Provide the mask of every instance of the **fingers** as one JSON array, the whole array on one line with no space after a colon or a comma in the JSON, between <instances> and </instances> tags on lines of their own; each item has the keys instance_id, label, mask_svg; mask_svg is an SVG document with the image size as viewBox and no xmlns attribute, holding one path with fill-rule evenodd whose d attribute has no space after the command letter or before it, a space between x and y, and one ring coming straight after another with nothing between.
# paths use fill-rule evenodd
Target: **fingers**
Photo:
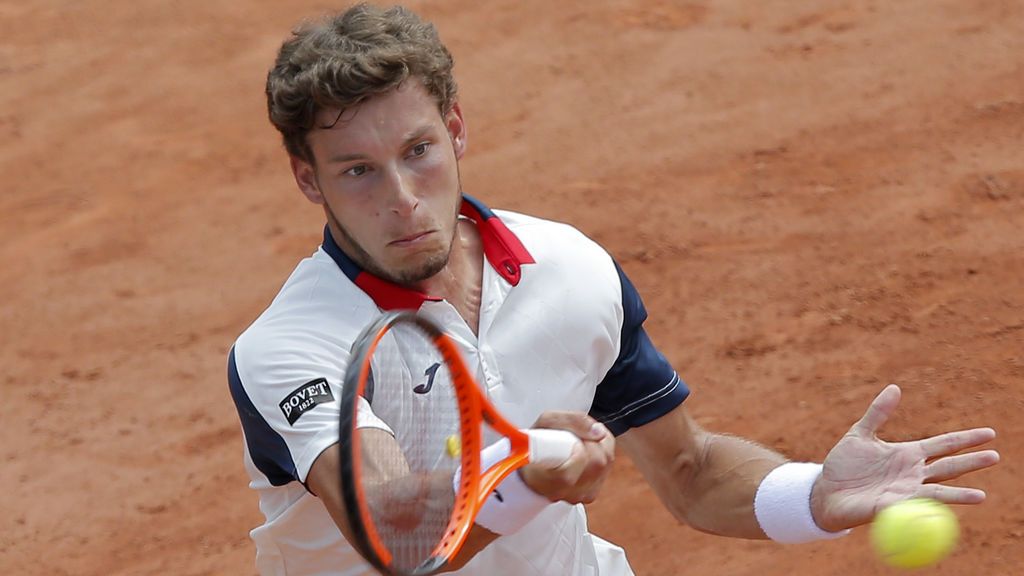
<instances>
[{"instance_id":1,"label":"fingers","mask_svg":"<svg viewBox=\"0 0 1024 576\"><path fill-rule=\"evenodd\" d=\"M957 487L940 484L938 483L959 477L964 474L992 466L999 462L1001 456L994 450L986 450L972 453L950 456L935 461L925 466L926 483L919 488L917 496L932 498L950 504L977 504L985 501L986 493L982 490L973 488ZM979 432L973 436L977 438L987 436L981 432L987 432L990 439L995 433L989 429L977 429L969 432ZM960 433L953 433L945 436L953 436Z\"/></svg>"},{"instance_id":2,"label":"fingers","mask_svg":"<svg viewBox=\"0 0 1024 576\"><path fill-rule=\"evenodd\" d=\"M599 443L584 441L579 447L575 448L571 457L566 463L556 468L547 468L540 464L528 464L519 471L526 484L535 492L544 496L553 501L565 501L571 503L590 503L596 498L610 469L613 460Z\"/></svg>"},{"instance_id":3,"label":"fingers","mask_svg":"<svg viewBox=\"0 0 1024 576\"><path fill-rule=\"evenodd\" d=\"M610 431L603 425L585 413L565 411L549 411L543 413L534 424L534 428L542 428L567 430L574 433L582 440L601 441L607 436L611 436Z\"/></svg>"},{"instance_id":4,"label":"fingers","mask_svg":"<svg viewBox=\"0 0 1024 576\"><path fill-rule=\"evenodd\" d=\"M601 424L597 422L598 432L602 434L601 439L597 441L589 440L584 440L575 447L571 456L559 469L578 470L573 478L573 482L579 485L588 485L598 481L602 481L607 470L614 461L614 451L615 441L614 436Z\"/></svg>"},{"instance_id":5,"label":"fingers","mask_svg":"<svg viewBox=\"0 0 1024 576\"><path fill-rule=\"evenodd\" d=\"M573 452L573 456L561 468L572 470L582 461L585 465L580 475L587 476L595 467L605 467L614 460L614 436L605 426L588 415L580 412L560 411L549 411L541 414L533 427L538 428L558 429L570 431L584 441Z\"/></svg>"},{"instance_id":6,"label":"fingers","mask_svg":"<svg viewBox=\"0 0 1024 576\"><path fill-rule=\"evenodd\" d=\"M597 441L606 455L612 460L614 460L615 452L615 437L603 424L597 423L598 430L596 431L601 434L601 438Z\"/></svg>"},{"instance_id":7,"label":"fingers","mask_svg":"<svg viewBox=\"0 0 1024 576\"><path fill-rule=\"evenodd\" d=\"M978 504L984 501L986 497L986 493L982 490L973 488L956 487L940 484L923 484L917 492L916 497L931 498L949 504Z\"/></svg>"},{"instance_id":8,"label":"fingers","mask_svg":"<svg viewBox=\"0 0 1024 576\"><path fill-rule=\"evenodd\" d=\"M582 453L580 459L582 463L582 469L570 487L561 499L574 503L589 503L595 500L601 488L614 459L613 452L609 452L605 445L596 442L586 441L582 443Z\"/></svg>"},{"instance_id":9,"label":"fingers","mask_svg":"<svg viewBox=\"0 0 1024 576\"><path fill-rule=\"evenodd\" d=\"M925 466L926 482L941 482L959 477L965 474L995 465L1000 459L998 452L991 450L946 457L933 462Z\"/></svg>"},{"instance_id":10,"label":"fingers","mask_svg":"<svg viewBox=\"0 0 1024 576\"><path fill-rule=\"evenodd\" d=\"M864 436L872 436L885 424L898 406L901 396L901 390L896 384L890 384L881 391L874 399L861 419L852 427L852 431Z\"/></svg>"},{"instance_id":11,"label":"fingers","mask_svg":"<svg viewBox=\"0 0 1024 576\"><path fill-rule=\"evenodd\" d=\"M595 500L614 461L615 437L605 426L585 414L576 412L552 412L543 413L535 424L534 428L561 429L571 431L583 441L574 448L569 460L556 468L543 468L532 463L521 470L523 478L534 491L554 500L562 500L572 503L589 503Z\"/></svg>"},{"instance_id":12,"label":"fingers","mask_svg":"<svg viewBox=\"0 0 1024 576\"><path fill-rule=\"evenodd\" d=\"M996 434L992 428L977 428L969 430L947 433L918 441L919 445L928 459L955 453L959 451L986 443L994 439Z\"/></svg>"}]
</instances>

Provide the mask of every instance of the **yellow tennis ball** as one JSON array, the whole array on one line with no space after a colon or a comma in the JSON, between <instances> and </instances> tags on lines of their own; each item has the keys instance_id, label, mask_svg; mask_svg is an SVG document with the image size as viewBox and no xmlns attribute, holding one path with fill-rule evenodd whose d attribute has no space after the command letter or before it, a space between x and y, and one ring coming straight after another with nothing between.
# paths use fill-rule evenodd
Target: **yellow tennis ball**
<instances>
[{"instance_id":1,"label":"yellow tennis ball","mask_svg":"<svg viewBox=\"0 0 1024 576\"><path fill-rule=\"evenodd\" d=\"M900 502L883 509L876 517L870 529L870 537L876 553L889 565L902 568L915 568L931 565L943 559L953 550L959 535L958 519L949 506L933 499L919 498Z\"/></svg>"},{"instance_id":2,"label":"yellow tennis ball","mask_svg":"<svg viewBox=\"0 0 1024 576\"><path fill-rule=\"evenodd\" d=\"M454 458L458 458L461 454L461 444L459 436L454 434L449 436L446 440L446 449L449 457Z\"/></svg>"}]
</instances>

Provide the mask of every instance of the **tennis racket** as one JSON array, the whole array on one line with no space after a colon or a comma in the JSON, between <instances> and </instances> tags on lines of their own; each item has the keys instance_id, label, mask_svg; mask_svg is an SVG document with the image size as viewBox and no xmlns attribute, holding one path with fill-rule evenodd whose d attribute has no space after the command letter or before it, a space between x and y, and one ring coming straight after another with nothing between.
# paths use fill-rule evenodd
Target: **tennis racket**
<instances>
[{"instance_id":1,"label":"tennis racket","mask_svg":"<svg viewBox=\"0 0 1024 576\"><path fill-rule=\"evenodd\" d=\"M509 423L490 403L463 360L456 343L434 323L411 312L389 312L367 327L354 343L341 394L340 431L340 484L353 546L372 565L387 576L417 576L435 573L456 556L466 539L478 513L496 486L509 474L532 461L557 466L565 462L580 439L566 430L521 430ZM484 423L489 427L487 436L510 443L509 455L483 471L479 454L485 445Z\"/></svg>"}]
</instances>

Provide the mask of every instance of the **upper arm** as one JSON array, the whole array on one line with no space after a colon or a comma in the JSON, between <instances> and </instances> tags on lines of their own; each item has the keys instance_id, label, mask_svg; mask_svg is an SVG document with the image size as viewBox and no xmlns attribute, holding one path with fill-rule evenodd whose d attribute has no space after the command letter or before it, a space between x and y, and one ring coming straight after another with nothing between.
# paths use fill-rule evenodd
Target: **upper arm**
<instances>
[{"instance_id":1,"label":"upper arm","mask_svg":"<svg viewBox=\"0 0 1024 576\"><path fill-rule=\"evenodd\" d=\"M342 494L340 478L341 455L339 445L335 444L328 448L316 459L309 472L307 484L311 492L319 498L347 541L354 542L352 529L348 519L350 513L347 509ZM397 442L391 433L379 428L364 427L359 430L361 444L364 448L362 455L362 474L373 477L367 481L373 484L385 484L390 479L400 480L410 474ZM442 572L460 569L498 536L475 524L456 557L451 559ZM442 474L442 480L450 485L451 479Z\"/></svg>"},{"instance_id":2,"label":"upper arm","mask_svg":"<svg viewBox=\"0 0 1024 576\"><path fill-rule=\"evenodd\" d=\"M341 454L339 445L335 443L322 452L311 467L307 479L307 486L311 493L321 500L328 512L347 540L352 543L352 535L341 487ZM361 467L362 473L372 482L380 482L409 475L409 469L396 440L391 433L381 428L364 427L359 429L360 443L363 447Z\"/></svg>"},{"instance_id":3,"label":"upper arm","mask_svg":"<svg viewBox=\"0 0 1024 576\"><path fill-rule=\"evenodd\" d=\"M307 478L307 486L311 493L319 498L347 541L352 542L352 534L348 523L346 510L341 492L340 477L340 450L338 444L333 444L321 453L319 457L314 461Z\"/></svg>"}]
</instances>

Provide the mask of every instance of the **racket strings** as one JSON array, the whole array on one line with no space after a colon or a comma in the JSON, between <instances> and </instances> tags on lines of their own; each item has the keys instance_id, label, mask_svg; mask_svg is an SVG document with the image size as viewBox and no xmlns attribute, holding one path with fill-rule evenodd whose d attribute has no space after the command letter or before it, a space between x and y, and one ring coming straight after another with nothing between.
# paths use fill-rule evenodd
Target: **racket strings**
<instances>
[{"instance_id":1,"label":"racket strings","mask_svg":"<svg viewBox=\"0 0 1024 576\"><path fill-rule=\"evenodd\" d=\"M460 414L450 371L442 355L429 336L412 323L397 323L379 341L371 356L370 367L373 385L372 400L368 398L373 414L385 423L393 433L393 437L378 430L367 430L362 435L363 466L360 480L375 534L392 558L392 565L402 571L412 571L429 559L444 536L453 513L455 502L453 480L460 463L461 441L459 434Z\"/></svg>"}]
</instances>

